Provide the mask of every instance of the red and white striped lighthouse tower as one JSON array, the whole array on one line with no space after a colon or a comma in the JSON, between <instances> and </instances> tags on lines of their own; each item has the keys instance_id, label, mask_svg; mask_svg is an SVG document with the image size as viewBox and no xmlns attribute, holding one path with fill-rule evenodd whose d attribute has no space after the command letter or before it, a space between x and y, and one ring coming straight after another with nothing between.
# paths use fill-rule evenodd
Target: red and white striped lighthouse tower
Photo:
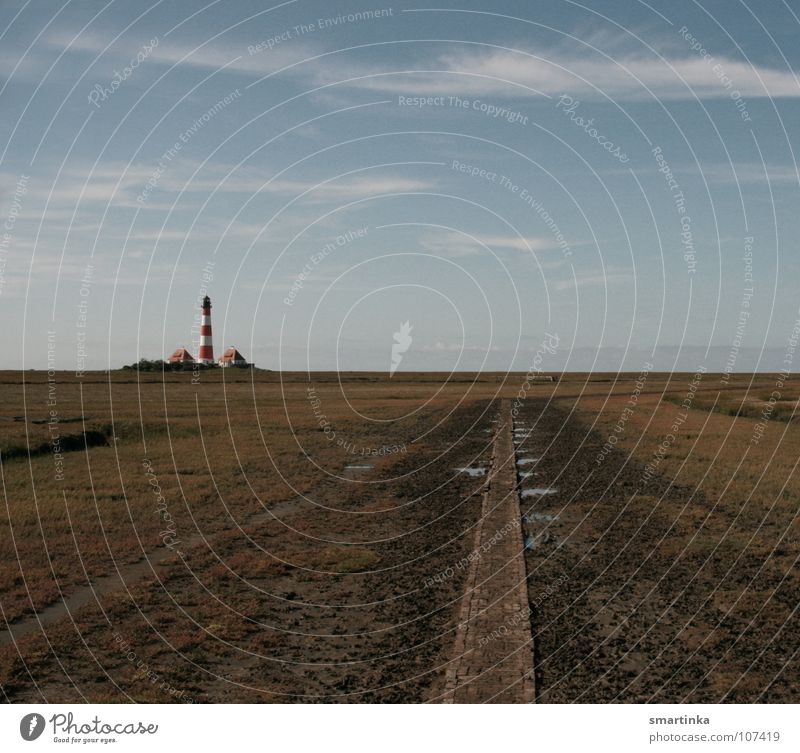
<instances>
[{"instance_id":1,"label":"red and white striped lighthouse tower","mask_svg":"<svg viewBox=\"0 0 800 753\"><path fill-rule=\"evenodd\" d=\"M203 300L201 308L202 312L200 336L200 343L197 362L207 365L214 365L211 320L211 302L209 296L206 295Z\"/></svg>"}]
</instances>

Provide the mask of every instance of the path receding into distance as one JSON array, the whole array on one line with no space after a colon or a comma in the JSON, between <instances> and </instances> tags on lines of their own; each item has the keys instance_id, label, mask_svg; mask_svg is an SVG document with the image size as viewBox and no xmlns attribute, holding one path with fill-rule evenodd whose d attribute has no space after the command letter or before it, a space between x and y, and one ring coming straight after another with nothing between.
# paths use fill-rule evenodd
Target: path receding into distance
<instances>
[{"instance_id":1,"label":"path receding into distance","mask_svg":"<svg viewBox=\"0 0 800 753\"><path fill-rule=\"evenodd\" d=\"M504 400L501 405L494 443L492 462L483 499L482 519L476 529L474 548L457 630L453 661L448 666L443 701L447 703L533 703L535 698L533 646L516 471L516 460L512 435L513 427L510 401Z\"/></svg>"}]
</instances>

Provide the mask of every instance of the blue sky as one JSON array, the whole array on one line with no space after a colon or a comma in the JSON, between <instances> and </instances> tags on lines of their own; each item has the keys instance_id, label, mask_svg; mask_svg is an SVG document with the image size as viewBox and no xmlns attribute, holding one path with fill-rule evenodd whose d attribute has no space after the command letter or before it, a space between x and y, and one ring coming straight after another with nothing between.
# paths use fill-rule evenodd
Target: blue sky
<instances>
[{"instance_id":1,"label":"blue sky","mask_svg":"<svg viewBox=\"0 0 800 753\"><path fill-rule=\"evenodd\" d=\"M647 360L660 369L779 369L798 313L798 143L800 104L800 2L517 2L366 5L355 2L287 2L270 7L231 2L81 3L5 2L0 9L0 222L0 306L5 369L48 366L48 332L56 368L107 368L191 346L197 299L206 288L212 298L215 350L232 344L265 369L389 369L394 334L406 320L414 327L399 370L527 369L545 334L558 334L559 348L544 358L543 369L640 370Z\"/></svg>"}]
</instances>

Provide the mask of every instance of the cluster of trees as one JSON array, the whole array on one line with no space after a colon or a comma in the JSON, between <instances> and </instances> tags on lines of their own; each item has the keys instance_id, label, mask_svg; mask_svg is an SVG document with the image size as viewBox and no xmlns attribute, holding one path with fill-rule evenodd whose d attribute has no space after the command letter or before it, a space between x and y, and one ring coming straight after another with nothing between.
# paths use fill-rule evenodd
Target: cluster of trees
<instances>
[{"instance_id":1,"label":"cluster of trees","mask_svg":"<svg viewBox=\"0 0 800 753\"><path fill-rule=\"evenodd\" d=\"M133 364L123 366L123 370L133 370L146 372L157 371L182 371L186 370L191 371L194 367L203 367L198 364L188 363L172 363L159 359L152 360L143 358Z\"/></svg>"},{"instance_id":2,"label":"cluster of trees","mask_svg":"<svg viewBox=\"0 0 800 753\"><path fill-rule=\"evenodd\" d=\"M195 362L181 362L171 363L162 359L154 359L154 360L142 358L138 362L123 366L122 370L133 370L145 372L160 371L191 371L199 369L212 368L216 368L216 366L209 366ZM236 365L228 368L255 368L251 363L244 365Z\"/></svg>"}]
</instances>

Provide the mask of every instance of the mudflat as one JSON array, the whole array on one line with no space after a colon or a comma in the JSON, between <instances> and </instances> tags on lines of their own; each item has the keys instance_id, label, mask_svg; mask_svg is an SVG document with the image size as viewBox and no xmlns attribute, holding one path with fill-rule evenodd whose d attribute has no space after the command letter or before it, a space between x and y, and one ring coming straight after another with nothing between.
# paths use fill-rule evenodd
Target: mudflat
<instances>
[{"instance_id":1,"label":"mudflat","mask_svg":"<svg viewBox=\"0 0 800 753\"><path fill-rule=\"evenodd\" d=\"M559 375L521 390L524 374L283 374L255 371L233 375L207 371L196 385L189 374L57 374L1 372L0 447L4 513L0 518L0 682L5 701L440 702L447 699L466 604L477 592L469 574L488 567L479 596L504 605L500 574L519 566L516 586L527 591L527 610L511 605L504 617L474 611L476 667L523 625L531 646L513 651L528 662L536 702L796 702L798 682L797 484L793 480L800 444L791 395L768 413L769 376L738 375L724 383L706 374L685 399L693 374L650 375L640 388L635 374ZM480 532L503 406L513 415L504 440L512 481L504 497L518 514L517 544L492 560L481 547Z\"/></svg>"}]
</instances>

